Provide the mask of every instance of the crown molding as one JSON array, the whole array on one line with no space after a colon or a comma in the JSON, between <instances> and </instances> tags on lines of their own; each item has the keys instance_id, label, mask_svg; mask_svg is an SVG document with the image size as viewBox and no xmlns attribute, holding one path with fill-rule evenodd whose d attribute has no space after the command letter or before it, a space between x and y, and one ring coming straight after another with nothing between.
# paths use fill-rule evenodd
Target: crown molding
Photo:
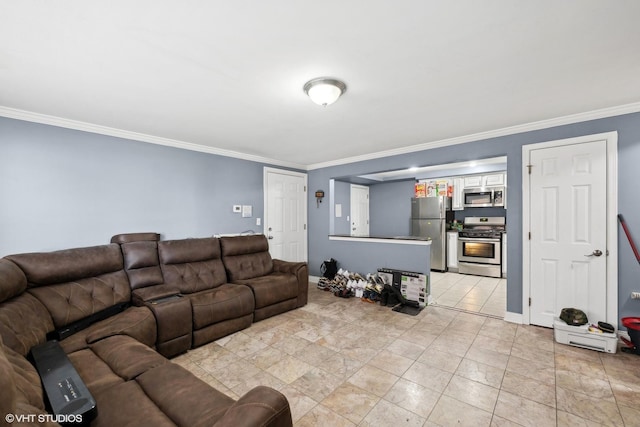
<instances>
[{"instance_id":1,"label":"crown molding","mask_svg":"<svg viewBox=\"0 0 640 427\"><path fill-rule=\"evenodd\" d=\"M326 162L311 164L306 167L306 170L312 170L370 160L397 155L411 153L425 150L483 140L498 137L570 124L626 114L640 112L640 102L623 105L549 119L483 132L425 143L388 150Z\"/></svg>"},{"instance_id":2,"label":"crown molding","mask_svg":"<svg viewBox=\"0 0 640 427\"><path fill-rule=\"evenodd\" d=\"M272 165L307 171L397 155L410 153L481 140L581 122L632 113L640 112L640 102L633 103L539 121L483 132L409 146L331 161L306 165L263 157L177 140L124 130L17 109L0 106L0 116L21 120L121 138L177 148L234 158Z\"/></svg>"},{"instance_id":3,"label":"crown molding","mask_svg":"<svg viewBox=\"0 0 640 427\"><path fill-rule=\"evenodd\" d=\"M151 135L98 125L85 122L67 119L23 110L0 106L0 116L15 119L60 127L120 138L166 146L245 160L301 170L306 170L306 165L237 152L188 142Z\"/></svg>"}]
</instances>

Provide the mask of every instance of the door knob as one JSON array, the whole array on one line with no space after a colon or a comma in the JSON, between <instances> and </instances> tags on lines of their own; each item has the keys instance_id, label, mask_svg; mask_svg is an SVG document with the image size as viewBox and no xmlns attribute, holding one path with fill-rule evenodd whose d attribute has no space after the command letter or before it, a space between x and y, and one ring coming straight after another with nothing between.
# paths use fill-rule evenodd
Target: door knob
<instances>
[{"instance_id":1,"label":"door knob","mask_svg":"<svg viewBox=\"0 0 640 427\"><path fill-rule=\"evenodd\" d=\"M601 250L596 249L590 254L584 256L588 257L595 256L597 257L599 257L604 253Z\"/></svg>"},{"instance_id":2,"label":"door knob","mask_svg":"<svg viewBox=\"0 0 640 427\"><path fill-rule=\"evenodd\" d=\"M269 234L268 239L273 239L274 237L270 235Z\"/></svg>"}]
</instances>

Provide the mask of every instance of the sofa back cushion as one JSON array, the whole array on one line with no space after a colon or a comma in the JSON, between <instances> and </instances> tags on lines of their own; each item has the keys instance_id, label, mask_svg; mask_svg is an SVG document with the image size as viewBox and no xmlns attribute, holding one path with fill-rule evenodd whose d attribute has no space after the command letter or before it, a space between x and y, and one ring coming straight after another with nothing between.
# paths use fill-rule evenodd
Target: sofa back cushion
<instances>
[{"instance_id":1,"label":"sofa back cushion","mask_svg":"<svg viewBox=\"0 0 640 427\"><path fill-rule=\"evenodd\" d=\"M12 368L12 374L14 383L16 387L16 401L29 405L34 406L41 410L45 409L43 394L40 377L36 369L25 357L6 347L0 346L4 355Z\"/></svg>"},{"instance_id":2,"label":"sofa back cushion","mask_svg":"<svg viewBox=\"0 0 640 427\"><path fill-rule=\"evenodd\" d=\"M2 279L0 282L0 302L5 301L24 292L27 287L27 281L26 277L20 268L12 262L6 259L0 259L0 276Z\"/></svg>"},{"instance_id":3,"label":"sofa back cushion","mask_svg":"<svg viewBox=\"0 0 640 427\"><path fill-rule=\"evenodd\" d=\"M53 320L45 307L39 300L29 293L24 293L7 301L0 303L0 335L6 346L23 355L26 356L33 346L45 342L47 333L54 330Z\"/></svg>"},{"instance_id":4,"label":"sofa back cushion","mask_svg":"<svg viewBox=\"0 0 640 427\"><path fill-rule=\"evenodd\" d=\"M35 368L28 362L26 358L5 346L0 338L0 414L15 414L19 412L18 408L22 406L31 406L40 410L45 408L40 378Z\"/></svg>"},{"instance_id":5,"label":"sofa back cushion","mask_svg":"<svg viewBox=\"0 0 640 427\"><path fill-rule=\"evenodd\" d=\"M215 288L227 282L225 270L221 259L220 244L218 238L195 238L187 239L162 241L158 243L158 251L165 284L178 288L181 293L187 294Z\"/></svg>"},{"instance_id":6,"label":"sofa back cushion","mask_svg":"<svg viewBox=\"0 0 640 427\"><path fill-rule=\"evenodd\" d=\"M63 250L45 253L31 253L6 256L6 258L18 265L26 275L28 292L34 295L47 309L51 315L55 328L60 328L118 304L130 302L130 289L127 276L123 269L123 262L119 244L97 246Z\"/></svg>"},{"instance_id":7,"label":"sofa back cushion","mask_svg":"<svg viewBox=\"0 0 640 427\"><path fill-rule=\"evenodd\" d=\"M15 413L17 394L17 390L14 378L13 377L13 367L6 356L3 346L0 339L0 415L12 414Z\"/></svg>"},{"instance_id":8,"label":"sofa back cushion","mask_svg":"<svg viewBox=\"0 0 640 427\"><path fill-rule=\"evenodd\" d=\"M140 288L161 284L163 283L163 278L158 255L157 241L139 241L135 242L122 243L121 248L124 259L124 267L129 279L130 285L133 290Z\"/></svg>"},{"instance_id":9,"label":"sofa back cushion","mask_svg":"<svg viewBox=\"0 0 640 427\"><path fill-rule=\"evenodd\" d=\"M241 280L251 279L257 277L265 276L273 272L273 262L269 252L269 247L267 238L263 235L252 235L246 236L221 237L221 243L222 255L224 264L230 282Z\"/></svg>"}]
</instances>

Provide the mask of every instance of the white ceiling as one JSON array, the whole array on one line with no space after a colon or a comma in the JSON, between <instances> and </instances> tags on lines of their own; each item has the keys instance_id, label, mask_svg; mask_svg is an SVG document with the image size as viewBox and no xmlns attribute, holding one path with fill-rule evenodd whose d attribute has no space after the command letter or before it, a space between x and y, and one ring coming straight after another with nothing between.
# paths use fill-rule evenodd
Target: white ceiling
<instances>
[{"instance_id":1,"label":"white ceiling","mask_svg":"<svg viewBox=\"0 0 640 427\"><path fill-rule=\"evenodd\" d=\"M0 115L75 127L200 150L263 159L309 168L444 140L625 105L628 111L640 111L640 0L503 0L413 1L365 0L312 2L307 0L233 1L63 1L0 1ZM305 82L319 76L333 76L346 82L348 91L337 103L325 108L313 104L301 90Z\"/></svg>"}]
</instances>

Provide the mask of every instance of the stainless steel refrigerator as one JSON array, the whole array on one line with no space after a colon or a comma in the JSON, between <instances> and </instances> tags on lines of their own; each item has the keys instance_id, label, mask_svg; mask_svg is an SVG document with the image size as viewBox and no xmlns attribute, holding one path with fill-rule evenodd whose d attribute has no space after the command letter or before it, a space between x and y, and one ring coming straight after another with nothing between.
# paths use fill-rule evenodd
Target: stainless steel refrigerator
<instances>
[{"instance_id":1,"label":"stainless steel refrigerator","mask_svg":"<svg viewBox=\"0 0 640 427\"><path fill-rule=\"evenodd\" d=\"M447 271L446 249L447 239L446 240L447 224L453 221L453 212L451 209L451 197L440 196L438 197L412 198L411 203L411 232L413 236L422 237L428 237L432 239L431 250L431 270Z\"/></svg>"}]
</instances>

